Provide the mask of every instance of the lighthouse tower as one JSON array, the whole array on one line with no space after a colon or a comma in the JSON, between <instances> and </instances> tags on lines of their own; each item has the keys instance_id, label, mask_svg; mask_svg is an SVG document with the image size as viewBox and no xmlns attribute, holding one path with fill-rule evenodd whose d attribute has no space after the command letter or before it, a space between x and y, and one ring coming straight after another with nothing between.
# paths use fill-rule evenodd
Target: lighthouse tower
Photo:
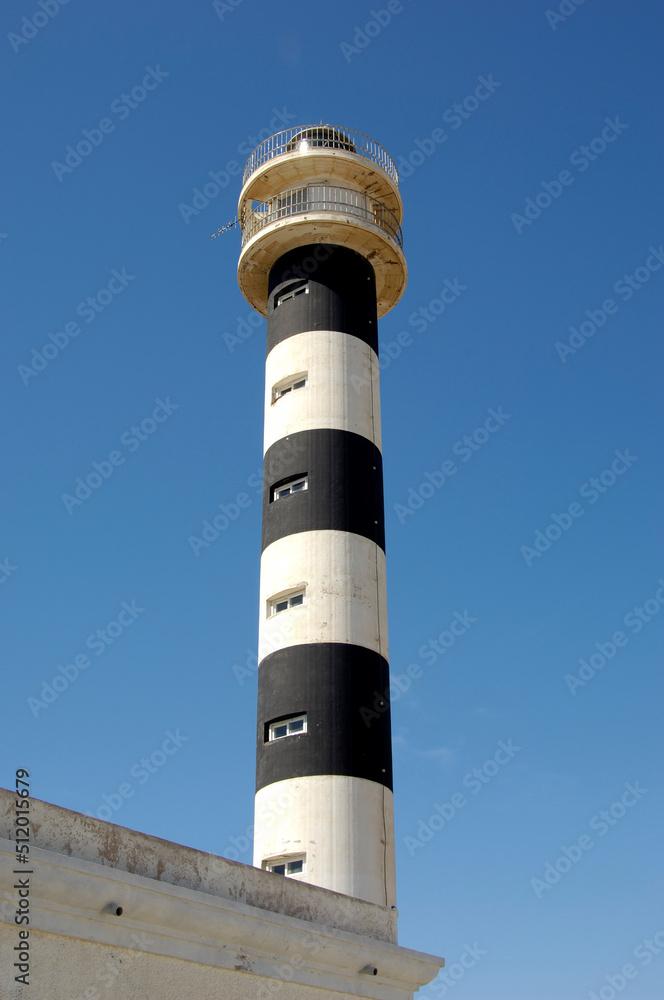
<instances>
[{"instance_id":1,"label":"lighthouse tower","mask_svg":"<svg viewBox=\"0 0 664 1000\"><path fill-rule=\"evenodd\" d=\"M396 167L386 152L366 135L322 124L280 132L259 145L246 163L238 211L243 234L237 281L249 304L267 318L262 545L260 580L257 759L254 866L386 906L395 906L394 843L384 529L377 320L399 301L408 280L401 235L402 208Z\"/></svg>"}]
</instances>

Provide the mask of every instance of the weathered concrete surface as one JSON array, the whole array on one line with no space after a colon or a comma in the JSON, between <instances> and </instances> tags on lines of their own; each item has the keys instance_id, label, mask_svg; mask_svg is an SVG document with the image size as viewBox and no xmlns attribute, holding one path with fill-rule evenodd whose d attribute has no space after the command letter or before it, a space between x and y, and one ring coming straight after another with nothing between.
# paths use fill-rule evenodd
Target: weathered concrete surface
<instances>
[{"instance_id":1,"label":"weathered concrete surface","mask_svg":"<svg viewBox=\"0 0 664 1000\"><path fill-rule=\"evenodd\" d=\"M434 977L443 961L393 944L395 913L381 907L144 835L35 800L31 800L30 866L19 866L30 873L29 986L14 980L15 947L25 947L14 919L18 898L14 837L14 794L0 789L0 970L3 1000L104 1000L180 1000L203 997L218 1000L412 1000L413 992ZM379 969L376 977L360 971L368 965Z\"/></svg>"},{"instance_id":2,"label":"weathered concrete surface","mask_svg":"<svg viewBox=\"0 0 664 1000\"><path fill-rule=\"evenodd\" d=\"M31 798L31 815L33 844L41 849L89 861L146 877L195 890L308 921L315 921L340 929L385 941L397 942L396 911L308 885L285 880L268 872L77 813ZM13 840L14 794L0 788L0 837Z\"/></svg>"}]
</instances>

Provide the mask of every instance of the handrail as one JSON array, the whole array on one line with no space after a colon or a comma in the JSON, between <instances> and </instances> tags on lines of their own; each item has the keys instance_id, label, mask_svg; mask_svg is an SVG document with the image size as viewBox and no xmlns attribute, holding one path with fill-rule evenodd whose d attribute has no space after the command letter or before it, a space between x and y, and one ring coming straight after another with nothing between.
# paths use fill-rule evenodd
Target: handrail
<instances>
[{"instance_id":1,"label":"handrail","mask_svg":"<svg viewBox=\"0 0 664 1000\"><path fill-rule=\"evenodd\" d=\"M259 144L250 155L245 166L243 176L243 185L256 170L269 159L295 150L297 144L306 143L312 148L324 148L341 149L366 158L382 168L398 185L398 171L394 162L384 149L372 139L362 133L352 130L329 125L318 125L290 128L269 137Z\"/></svg>"},{"instance_id":2,"label":"handrail","mask_svg":"<svg viewBox=\"0 0 664 1000\"><path fill-rule=\"evenodd\" d=\"M329 213L342 213L377 226L389 235L399 247L403 246L401 229L394 214L381 202L358 190L325 185L310 185L306 187L289 189L249 210L242 221L242 247L259 231L272 223L295 215Z\"/></svg>"}]
</instances>

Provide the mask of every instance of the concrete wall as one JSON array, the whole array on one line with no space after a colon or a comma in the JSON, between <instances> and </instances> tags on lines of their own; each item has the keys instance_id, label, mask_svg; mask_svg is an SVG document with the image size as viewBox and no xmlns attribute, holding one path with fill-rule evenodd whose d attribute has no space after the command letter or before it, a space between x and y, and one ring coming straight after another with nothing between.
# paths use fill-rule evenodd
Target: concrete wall
<instances>
[{"instance_id":1,"label":"concrete wall","mask_svg":"<svg viewBox=\"0 0 664 1000\"><path fill-rule=\"evenodd\" d=\"M30 866L20 866L30 872L29 985L15 983L13 966L20 928L13 922L18 903L17 880L29 876L15 875L14 794L0 788L0 978L2 1000L154 1000L316 1000L364 997L376 1000L411 1000L413 991L435 977L442 961L395 945L395 911L108 824L31 799ZM359 971L368 965L378 968L376 977Z\"/></svg>"}]
</instances>

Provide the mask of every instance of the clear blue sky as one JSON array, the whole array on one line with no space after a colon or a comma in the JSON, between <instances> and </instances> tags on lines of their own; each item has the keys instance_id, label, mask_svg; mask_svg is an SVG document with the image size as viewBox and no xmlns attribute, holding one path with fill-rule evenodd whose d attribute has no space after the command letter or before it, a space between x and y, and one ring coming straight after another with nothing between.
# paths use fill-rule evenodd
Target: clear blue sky
<instances>
[{"instance_id":1,"label":"clear blue sky","mask_svg":"<svg viewBox=\"0 0 664 1000\"><path fill-rule=\"evenodd\" d=\"M242 671L257 638L264 335L236 286L239 230L208 236L235 215L241 165L260 131L323 121L360 130L379 141L403 167L404 239L410 277L406 295L380 326L391 669L411 684L393 703L400 941L456 962L477 945L451 995L461 1000L569 1000L588 997L629 964L624 996L653 1000L663 995L664 959L641 944L663 931L661 719L664 555L661 532L661 347L664 297L661 111L661 14L656 5L590 0L557 19L535 0L392 3L390 24L370 24L372 5L263 2L69 3L48 17L33 0L3 8L4 197L0 241L4 279L2 399L5 412L0 559L4 668L2 785L22 766L31 769L33 795L78 811L111 814L117 823L207 851L251 860L242 839L252 822L256 674ZM236 519L196 556L189 539L239 494L247 494ZM82 667L47 706L41 692L78 658ZM66 499L96 468L100 483L78 504ZM429 645L455 621L454 645Z\"/></svg>"}]
</instances>

